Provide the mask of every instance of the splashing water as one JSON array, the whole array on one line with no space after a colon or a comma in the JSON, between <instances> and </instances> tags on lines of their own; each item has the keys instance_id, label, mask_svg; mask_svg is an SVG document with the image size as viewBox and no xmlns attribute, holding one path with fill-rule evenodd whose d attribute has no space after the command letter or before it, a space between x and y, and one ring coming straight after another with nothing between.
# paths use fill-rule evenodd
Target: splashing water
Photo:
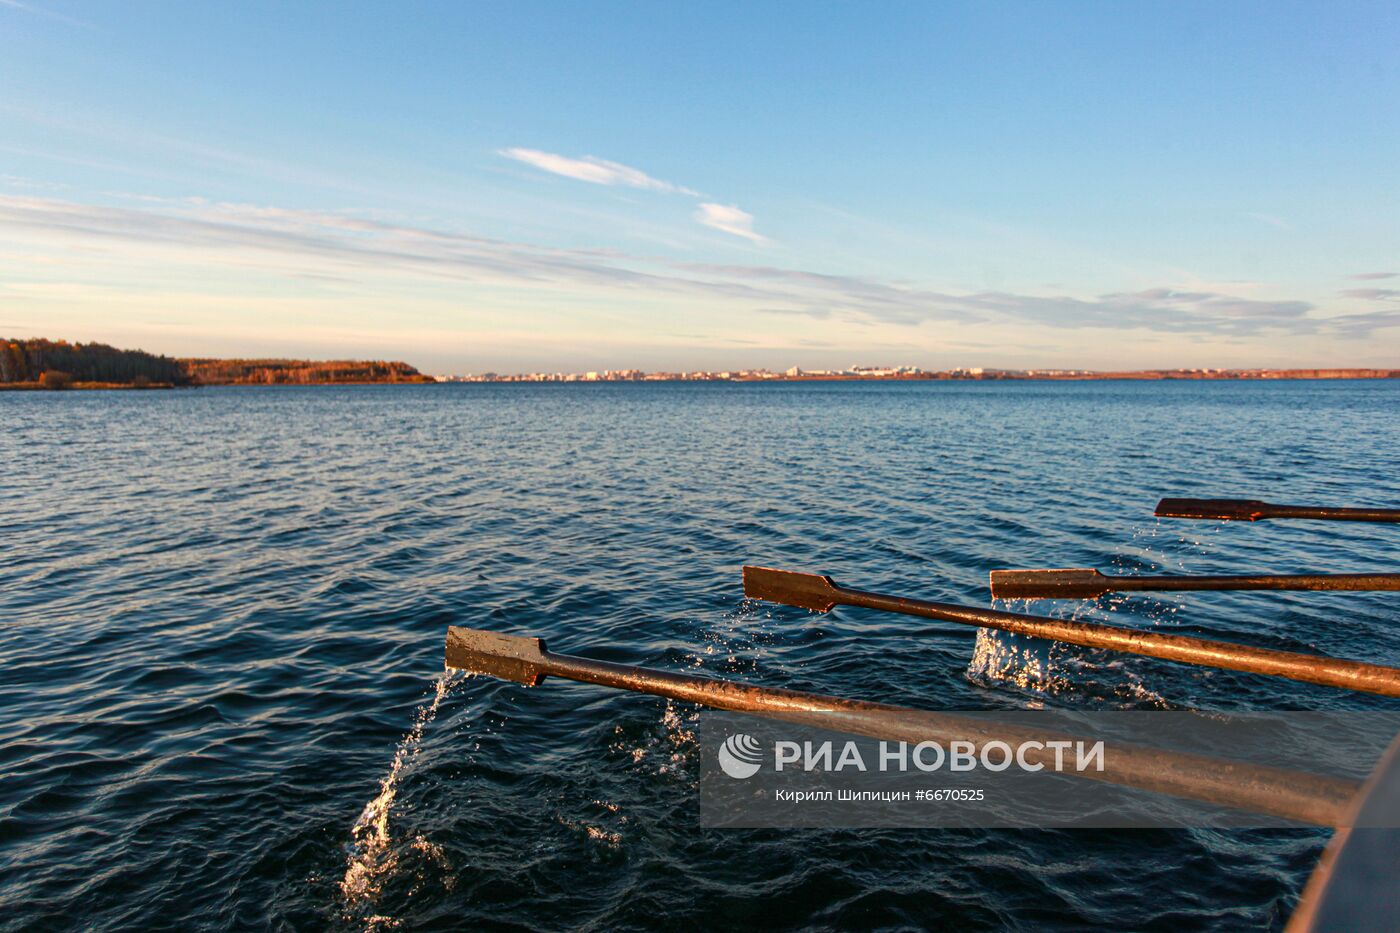
<instances>
[{"instance_id":1,"label":"splashing water","mask_svg":"<svg viewBox=\"0 0 1400 933\"><path fill-rule=\"evenodd\" d=\"M978 628L973 651L964 675L972 682L982 686L1007 685L1035 693L1056 694L1065 686L1063 675L1058 672L1055 655L1061 646L1057 642L990 629ZM993 600L993 607L1015 612L1025 612L1029 607L1029 602L1020 600Z\"/></svg>"},{"instance_id":2,"label":"splashing water","mask_svg":"<svg viewBox=\"0 0 1400 933\"><path fill-rule=\"evenodd\" d=\"M974 649L965 674L969 681L985 687L1007 686L1031 693L1051 696L1069 694L1079 700L1125 703L1136 707L1173 708L1173 704L1146 684L1127 656L1077 649L1063 643L981 627L977 633ZM1040 613L1055 618L1096 621L1100 613L1114 614L1130 606L1129 597L1115 594L1098 600L1063 604L1050 603L1050 609L1039 609ZM1134 605L1139 615L1155 626L1169 619L1181 609L1181 603L1158 599L1145 603L1140 596ZM993 600L993 606L1017 613L1030 610L1030 600Z\"/></svg>"},{"instance_id":3,"label":"splashing water","mask_svg":"<svg viewBox=\"0 0 1400 933\"><path fill-rule=\"evenodd\" d=\"M1052 662L1056 646L1054 642L987 629L979 629L966 674L972 682L984 685L1000 683L1031 691L1052 694L1058 693L1063 686L1064 676L1053 673Z\"/></svg>"},{"instance_id":4,"label":"splashing water","mask_svg":"<svg viewBox=\"0 0 1400 933\"><path fill-rule=\"evenodd\" d=\"M370 930L398 924L394 919L373 912L386 881L395 873L399 859L390 834L390 817L402 774L418 755L425 728L435 719L438 709L455 684L467 678L457 676L460 672L445 670L436 681L433 698L419 707L412 727L398 745L389 774L382 780L379 794L367 803L353 828L346 870L339 887L346 909L346 919L362 919ZM421 835L411 839L411 847L439 861L443 860L441 851Z\"/></svg>"}]
</instances>

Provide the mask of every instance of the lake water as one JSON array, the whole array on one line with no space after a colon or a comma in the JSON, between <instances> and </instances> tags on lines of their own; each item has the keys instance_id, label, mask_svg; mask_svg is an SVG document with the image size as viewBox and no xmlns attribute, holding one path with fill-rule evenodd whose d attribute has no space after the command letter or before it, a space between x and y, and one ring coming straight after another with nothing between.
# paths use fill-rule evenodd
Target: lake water
<instances>
[{"instance_id":1,"label":"lake water","mask_svg":"<svg viewBox=\"0 0 1400 933\"><path fill-rule=\"evenodd\" d=\"M848 609L821 616L742 600L739 567L749 562L829 573L847 585L987 606L991 568L1094 566L1123 573L1400 570L1400 528L1321 522L1192 523L1151 518L1158 496L1234 496L1303 503L1392 506L1400 502L1400 381L1229 383L862 383L386 386L0 394L0 928L562 929L920 926L1243 930L1281 928L1327 836L1317 831L718 831L699 828L693 707L554 680L535 690L482 679L442 678L443 638L449 623L546 637L557 651L927 708L1000 709L1040 704L1107 708L1395 709L1393 700L1065 647L1049 654L1049 681L970 629ZM1058 611L1118 623L1400 665L1396 594L1204 594L1113 599Z\"/></svg>"}]
</instances>

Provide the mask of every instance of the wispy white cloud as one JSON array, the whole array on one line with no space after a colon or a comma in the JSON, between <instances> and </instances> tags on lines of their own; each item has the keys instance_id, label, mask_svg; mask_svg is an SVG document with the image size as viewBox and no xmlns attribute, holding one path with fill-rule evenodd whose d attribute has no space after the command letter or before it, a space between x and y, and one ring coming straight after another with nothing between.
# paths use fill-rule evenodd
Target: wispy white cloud
<instances>
[{"instance_id":1,"label":"wispy white cloud","mask_svg":"<svg viewBox=\"0 0 1400 933\"><path fill-rule=\"evenodd\" d=\"M527 148L508 148L500 151L500 155L521 162L550 173L582 181L609 186L619 186L681 194L699 197L699 192L655 178L640 170L623 164L590 156L574 158Z\"/></svg>"},{"instance_id":2,"label":"wispy white cloud","mask_svg":"<svg viewBox=\"0 0 1400 933\"><path fill-rule=\"evenodd\" d=\"M773 268L732 266L723 268L734 278L788 282L798 293L818 289L826 298L801 305L757 308L764 313L802 314L821 319L832 315L853 316L877 323L912 325L937 320L991 323L1032 324L1055 328L1092 328L1209 336L1249 336L1271 333L1300 335L1339 332L1330 319L1314 316L1315 306L1307 301L1247 299L1223 293L1162 288L1081 298L1063 295L1031 295L997 291L955 294L888 285L866 279ZM1348 335L1364 327L1367 314L1348 317ZM1388 314L1373 316L1377 327L1394 326Z\"/></svg>"},{"instance_id":3,"label":"wispy white cloud","mask_svg":"<svg viewBox=\"0 0 1400 933\"><path fill-rule=\"evenodd\" d=\"M768 242L767 239L753 230L753 216L733 205L723 205L715 203L701 203L695 215L696 220L705 226L761 244Z\"/></svg>"},{"instance_id":4,"label":"wispy white cloud","mask_svg":"<svg viewBox=\"0 0 1400 933\"><path fill-rule=\"evenodd\" d=\"M131 270L134 293L152 295L142 270L184 268L205 277L217 268L256 269L275 276L318 278L391 292L434 280L460 283L468 288L499 285L573 297L590 295L609 302L622 298L654 308L708 306L734 312L805 316L832 325L851 324L916 326L934 322L1019 328L1081 328L1181 335L1190 338L1283 336L1364 338L1378 329L1400 326L1400 310L1327 316L1309 301L1248 298L1217 291L1159 288L1086 297L989 291L970 293L943 292L862 277L767 266L682 263L608 250L559 249L477 236L469 233L389 222L360 215L209 202L196 198L121 207L37 197L0 195L0 240L65 260L76 269L88 261Z\"/></svg>"},{"instance_id":5,"label":"wispy white cloud","mask_svg":"<svg viewBox=\"0 0 1400 933\"><path fill-rule=\"evenodd\" d=\"M1343 296L1367 300L1400 301L1400 289L1374 288L1362 288L1345 290L1341 292Z\"/></svg>"},{"instance_id":6,"label":"wispy white cloud","mask_svg":"<svg viewBox=\"0 0 1400 933\"><path fill-rule=\"evenodd\" d=\"M640 170L620 163L589 156L575 158L528 148L509 148L498 151L500 155L556 175L600 185L628 187L703 198L700 192L666 181L655 178ZM753 230L753 216L733 205L701 202L693 218L700 224L760 244L768 243L767 239Z\"/></svg>"},{"instance_id":7,"label":"wispy white cloud","mask_svg":"<svg viewBox=\"0 0 1400 933\"><path fill-rule=\"evenodd\" d=\"M67 184L63 183L39 180L4 173L0 173L0 184L17 189L59 191L69 188ZM0 0L1 4L5 0Z\"/></svg>"},{"instance_id":8,"label":"wispy white cloud","mask_svg":"<svg viewBox=\"0 0 1400 933\"><path fill-rule=\"evenodd\" d=\"M1348 276L1352 280L1368 281L1373 280L1383 280L1400 276L1400 273L1392 272L1373 272L1369 273L1361 273Z\"/></svg>"}]
</instances>

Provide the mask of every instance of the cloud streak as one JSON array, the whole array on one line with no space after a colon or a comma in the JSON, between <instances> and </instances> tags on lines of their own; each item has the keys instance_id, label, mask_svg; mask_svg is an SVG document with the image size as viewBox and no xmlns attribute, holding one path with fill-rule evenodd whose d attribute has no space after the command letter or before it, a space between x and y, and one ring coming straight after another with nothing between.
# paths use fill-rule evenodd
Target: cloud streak
<instances>
[{"instance_id":1,"label":"cloud streak","mask_svg":"<svg viewBox=\"0 0 1400 933\"><path fill-rule=\"evenodd\" d=\"M1268 333L1309 334L1336 332L1327 319L1310 315L1315 308L1311 303L1293 300L1269 301L1248 299L1217 293L1157 288L1128 293L1108 293L1091 299L991 291L960 295L893 287L869 281L765 269L762 274L805 277L829 281L834 292L848 298L846 306L810 305L806 308L760 309L768 313L806 313L813 317L826 317L834 310L867 318L873 322L912 325L933 319L1039 325L1060 329L1140 330L1185 335L1246 337ZM1366 314L1349 322L1348 335L1365 328ZM1391 326L1383 316L1376 316L1377 326Z\"/></svg>"},{"instance_id":2,"label":"cloud streak","mask_svg":"<svg viewBox=\"0 0 1400 933\"><path fill-rule=\"evenodd\" d=\"M702 305L750 314L800 316L831 324L920 326L931 323L990 324L1165 333L1201 337L1281 335L1364 338L1379 329L1400 326L1400 310L1326 316L1307 301L1249 299L1214 291L1161 288L1103 294L1089 298L990 291L962 294L892 284L868 278L768 266L683 263L604 250L557 249L351 215L187 199L133 207L85 204L48 198L0 195L0 237L82 263L96 256L127 269L187 267L205 276L215 268L256 269L290 279L313 277L357 287L438 280L474 286L501 285L543 291L552 296L593 297L611 303L624 300L661 311Z\"/></svg>"},{"instance_id":3,"label":"cloud streak","mask_svg":"<svg viewBox=\"0 0 1400 933\"><path fill-rule=\"evenodd\" d=\"M500 155L555 175L599 185L627 187L704 198L702 194L692 189L655 178L640 170L620 163L589 156L575 158L528 148L509 148L498 151ZM733 205L701 202L693 218L705 226L759 244L766 244L768 240L753 230L753 216Z\"/></svg>"},{"instance_id":4,"label":"cloud streak","mask_svg":"<svg viewBox=\"0 0 1400 933\"><path fill-rule=\"evenodd\" d=\"M735 206L712 203L701 203L695 215L696 220L703 225L760 244L766 243L767 239L753 230L753 216Z\"/></svg>"},{"instance_id":5,"label":"cloud streak","mask_svg":"<svg viewBox=\"0 0 1400 933\"><path fill-rule=\"evenodd\" d=\"M556 175L600 185L619 186L699 197L699 192L655 178L640 170L623 164L590 156L574 158L527 148L510 148L499 151L500 155Z\"/></svg>"},{"instance_id":6,"label":"cloud streak","mask_svg":"<svg viewBox=\"0 0 1400 933\"><path fill-rule=\"evenodd\" d=\"M1343 290L1341 293L1343 296L1365 300L1400 301L1400 289L1373 288Z\"/></svg>"}]
</instances>

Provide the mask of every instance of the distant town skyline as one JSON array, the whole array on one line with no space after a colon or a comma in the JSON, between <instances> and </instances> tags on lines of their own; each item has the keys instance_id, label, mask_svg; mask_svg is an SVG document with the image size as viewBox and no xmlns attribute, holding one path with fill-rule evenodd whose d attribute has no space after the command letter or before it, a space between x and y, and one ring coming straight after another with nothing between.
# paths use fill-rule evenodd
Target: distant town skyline
<instances>
[{"instance_id":1,"label":"distant town skyline","mask_svg":"<svg viewBox=\"0 0 1400 933\"><path fill-rule=\"evenodd\" d=\"M104 342L176 356L404 359L428 373L840 368L859 358L937 370L961 368L1079 369L1385 367L1400 357L1400 17L1393 3L1265 4L694 5L272 4L97 3L86 0L0 0L0 335Z\"/></svg>"},{"instance_id":2,"label":"distant town skyline","mask_svg":"<svg viewBox=\"0 0 1400 933\"><path fill-rule=\"evenodd\" d=\"M918 380L941 379L991 380L1159 379L1164 380L1197 379L1216 380L1245 379L1400 379L1400 367L1275 369L1271 368L1232 369L1200 368L1107 371L1079 369L1010 369L977 367L930 370L912 366L856 366L838 369L806 369L794 366L782 371L737 369L721 370L649 371L636 369L575 372L481 373L477 374L432 374L430 378L441 383L467 382L478 383L646 382L667 381L727 381L752 382L802 380Z\"/></svg>"}]
</instances>

